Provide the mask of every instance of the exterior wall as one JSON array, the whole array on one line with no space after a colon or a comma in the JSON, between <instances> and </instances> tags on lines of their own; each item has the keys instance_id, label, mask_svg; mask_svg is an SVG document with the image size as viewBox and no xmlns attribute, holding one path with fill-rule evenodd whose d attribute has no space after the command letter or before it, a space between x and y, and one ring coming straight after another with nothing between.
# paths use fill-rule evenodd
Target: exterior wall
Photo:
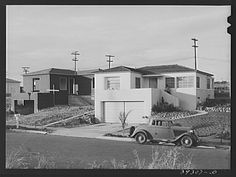
<instances>
[{"instance_id":1,"label":"exterior wall","mask_svg":"<svg viewBox=\"0 0 236 177\"><path fill-rule=\"evenodd\" d=\"M143 88L149 88L149 77L143 77L142 80L142 85L141 83L142 87Z\"/></svg>"},{"instance_id":2,"label":"exterior wall","mask_svg":"<svg viewBox=\"0 0 236 177\"><path fill-rule=\"evenodd\" d=\"M24 100L29 100L29 96L28 93L20 93L18 94L13 97L12 96L11 105L11 110L14 111L15 111L14 102L14 100L22 100L20 101L24 102ZM31 92L30 100L34 100L34 112L38 112L38 94L37 92L33 92L32 94Z\"/></svg>"},{"instance_id":3,"label":"exterior wall","mask_svg":"<svg viewBox=\"0 0 236 177\"><path fill-rule=\"evenodd\" d=\"M140 78L140 85L142 89L143 87L143 78L141 74L137 73L131 72L131 89L135 88L136 84L135 86L135 82L136 78L135 80L136 77Z\"/></svg>"},{"instance_id":4,"label":"exterior wall","mask_svg":"<svg viewBox=\"0 0 236 177\"><path fill-rule=\"evenodd\" d=\"M197 73L197 76L200 77L200 88L196 88L196 92L197 102L203 102L201 103L205 102L207 98L213 99L214 97L214 85L212 84L213 82L213 78L208 76ZM207 89L207 78L211 79L210 84L211 82L210 86L210 89Z\"/></svg>"},{"instance_id":5,"label":"exterior wall","mask_svg":"<svg viewBox=\"0 0 236 177\"><path fill-rule=\"evenodd\" d=\"M31 92L33 92L33 78L38 78L41 79L37 82L39 82L39 92L47 92L47 89L51 88L50 87L50 78L48 73L48 75L44 74L46 75L42 75L28 76L23 76L23 82L24 90L26 93Z\"/></svg>"},{"instance_id":6,"label":"exterior wall","mask_svg":"<svg viewBox=\"0 0 236 177\"><path fill-rule=\"evenodd\" d=\"M163 97L164 101L170 103L168 104L173 104L175 107L179 107L180 106L179 102L179 98L177 98L177 97L167 93L168 92L166 92L162 90L160 90L160 94L161 93L159 97L160 98L160 102L162 97Z\"/></svg>"},{"instance_id":7,"label":"exterior wall","mask_svg":"<svg viewBox=\"0 0 236 177\"><path fill-rule=\"evenodd\" d=\"M16 95L20 93L20 83L16 83L6 82L6 93L10 93L12 97L13 96Z\"/></svg>"}]
</instances>

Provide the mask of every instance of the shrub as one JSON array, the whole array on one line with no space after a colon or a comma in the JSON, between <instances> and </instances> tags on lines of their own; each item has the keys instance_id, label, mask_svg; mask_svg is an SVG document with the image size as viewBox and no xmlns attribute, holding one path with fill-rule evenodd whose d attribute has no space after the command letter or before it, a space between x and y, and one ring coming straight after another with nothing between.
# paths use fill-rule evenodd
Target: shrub
<instances>
[{"instance_id":1,"label":"shrub","mask_svg":"<svg viewBox=\"0 0 236 177\"><path fill-rule=\"evenodd\" d=\"M163 104L162 102L160 103L156 102L158 103L152 106L152 112L156 113L163 112L173 112L175 111L178 112L182 110L178 107L176 107L172 104L169 104L165 102Z\"/></svg>"},{"instance_id":2,"label":"shrub","mask_svg":"<svg viewBox=\"0 0 236 177\"><path fill-rule=\"evenodd\" d=\"M22 149L24 148L20 147L16 149L14 149L8 153L7 152L6 159L6 168L9 169L46 169L55 168L55 164L54 161L43 155L39 153L33 153Z\"/></svg>"},{"instance_id":3,"label":"shrub","mask_svg":"<svg viewBox=\"0 0 236 177\"><path fill-rule=\"evenodd\" d=\"M175 148L168 150L164 150L164 148L152 148L151 161L147 163L147 159L141 159L138 153L135 149L133 152L135 159L131 162L127 162L123 160L119 161L115 160L117 159L113 159L110 161L104 161L101 163L99 163L95 161L94 162L89 164L89 168L98 169L104 168L117 169L193 169L192 159L192 155L190 154L189 153L186 157L183 153L183 148L179 147L175 147Z\"/></svg>"},{"instance_id":4,"label":"shrub","mask_svg":"<svg viewBox=\"0 0 236 177\"><path fill-rule=\"evenodd\" d=\"M126 113L124 112L120 112L119 116L119 120L120 119L123 131L123 136L124 134L125 126L127 125L126 121L128 116L129 115L131 111L130 111Z\"/></svg>"},{"instance_id":5,"label":"shrub","mask_svg":"<svg viewBox=\"0 0 236 177\"><path fill-rule=\"evenodd\" d=\"M6 155L6 168L9 169L25 168L26 165L25 158L23 155L23 151L21 147L18 149L14 149L8 153Z\"/></svg>"}]
</instances>

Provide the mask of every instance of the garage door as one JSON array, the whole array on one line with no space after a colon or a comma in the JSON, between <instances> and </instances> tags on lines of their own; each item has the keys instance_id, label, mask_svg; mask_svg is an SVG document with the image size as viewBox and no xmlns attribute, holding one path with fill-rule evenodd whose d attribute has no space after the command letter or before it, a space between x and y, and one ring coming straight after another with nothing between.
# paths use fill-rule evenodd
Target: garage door
<instances>
[{"instance_id":1,"label":"garage door","mask_svg":"<svg viewBox=\"0 0 236 177\"><path fill-rule=\"evenodd\" d=\"M142 101L138 102L105 102L104 105L104 112L105 122L120 123L119 116L121 111L122 112L126 112L126 113L130 111L130 112L127 119L127 123L142 123L146 122L146 119L141 118L144 116L144 102L140 102Z\"/></svg>"}]
</instances>

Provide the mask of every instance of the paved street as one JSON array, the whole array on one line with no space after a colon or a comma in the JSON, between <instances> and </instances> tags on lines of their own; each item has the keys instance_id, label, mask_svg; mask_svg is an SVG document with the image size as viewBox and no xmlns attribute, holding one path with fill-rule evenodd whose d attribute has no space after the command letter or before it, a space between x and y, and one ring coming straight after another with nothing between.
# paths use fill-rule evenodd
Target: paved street
<instances>
[{"instance_id":1,"label":"paved street","mask_svg":"<svg viewBox=\"0 0 236 177\"><path fill-rule=\"evenodd\" d=\"M145 158L147 161L151 160L151 155L152 145L140 145L135 142L123 142L89 138L70 137L53 135L45 135L29 133L19 133L7 131L6 138L6 143L7 151L17 147L21 146L28 151L33 152L39 152L45 155L54 157L58 168L66 168L72 161L74 162L73 167L75 168L79 168L86 164L90 163L94 161L101 162L105 160L113 160L111 159L130 161L134 161L133 150L137 150L141 158ZM193 163L195 168L202 169L226 169L230 168L230 153L229 149L210 149L192 148L190 149L186 149L185 154L192 153L193 157ZM165 147L166 149L173 148L172 146L166 146L154 145L156 146Z\"/></svg>"}]
</instances>

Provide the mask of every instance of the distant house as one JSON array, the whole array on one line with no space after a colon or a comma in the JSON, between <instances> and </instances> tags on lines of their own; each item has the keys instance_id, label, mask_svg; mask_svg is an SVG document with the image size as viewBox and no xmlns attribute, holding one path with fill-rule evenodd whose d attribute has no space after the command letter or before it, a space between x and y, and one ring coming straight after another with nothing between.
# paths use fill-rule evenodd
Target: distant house
<instances>
[{"instance_id":1,"label":"distant house","mask_svg":"<svg viewBox=\"0 0 236 177\"><path fill-rule=\"evenodd\" d=\"M215 95L216 99L218 97L220 98L225 97L229 97L231 96L230 89L230 83L226 81L217 81L215 82L214 83L214 87Z\"/></svg>"},{"instance_id":2,"label":"distant house","mask_svg":"<svg viewBox=\"0 0 236 177\"><path fill-rule=\"evenodd\" d=\"M34 112L36 112L40 109L51 106L61 104L61 105L74 104L80 103L79 102L82 96L87 96L83 99L83 103L85 103L87 99L89 103L93 104L92 98L93 94L92 92L93 90L92 86L93 82L93 78L94 74L91 72L99 70L95 70L81 71L77 72L72 70L64 69L52 68L48 69L28 73L23 75L23 88L25 93L18 94L14 98L15 101L20 101L20 102L28 100L34 100ZM12 102L13 107L18 103Z\"/></svg>"},{"instance_id":3,"label":"distant house","mask_svg":"<svg viewBox=\"0 0 236 177\"><path fill-rule=\"evenodd\" d=\"M149 66L135 69L129 67L121 66L101 71L95 72L95 116L103 122L119 122L119 116L120 112L126 112L130 111L128 122L133 123L139 123L145 122L147 121L141 117L151 115L151 107L158 102L164 101L175 106L178 106L185 110L195 110L199 102L203 102L208 98L214 98L213 75L209 73L193 69L188 67L177 65L162 65L160 66ZM167 92L167 87L169 92Z\"/></svg>"},{"instance_id":4,"label":"distant house","mask_svg":"<svg viewBox=\"0 0 236 177\"><path fill-rule=\"evenodd\" d=\"M6 79L6 109L9 110L11 109L11 105L12 97L14 97L14 96L19 94L20 92L20 81L15 80L7 78Z\"/></svg>"},{"instance_id":5,"label":"distant house","mask_svg":"<svg viewBox=\"0 0 236 177\"><path fill-rule=\"evenodd\" d=\"M16 95L20 93L20 81L15 80L7 78L6 79L6 97L10 97Z\"/></svg>"}]
</instances>

